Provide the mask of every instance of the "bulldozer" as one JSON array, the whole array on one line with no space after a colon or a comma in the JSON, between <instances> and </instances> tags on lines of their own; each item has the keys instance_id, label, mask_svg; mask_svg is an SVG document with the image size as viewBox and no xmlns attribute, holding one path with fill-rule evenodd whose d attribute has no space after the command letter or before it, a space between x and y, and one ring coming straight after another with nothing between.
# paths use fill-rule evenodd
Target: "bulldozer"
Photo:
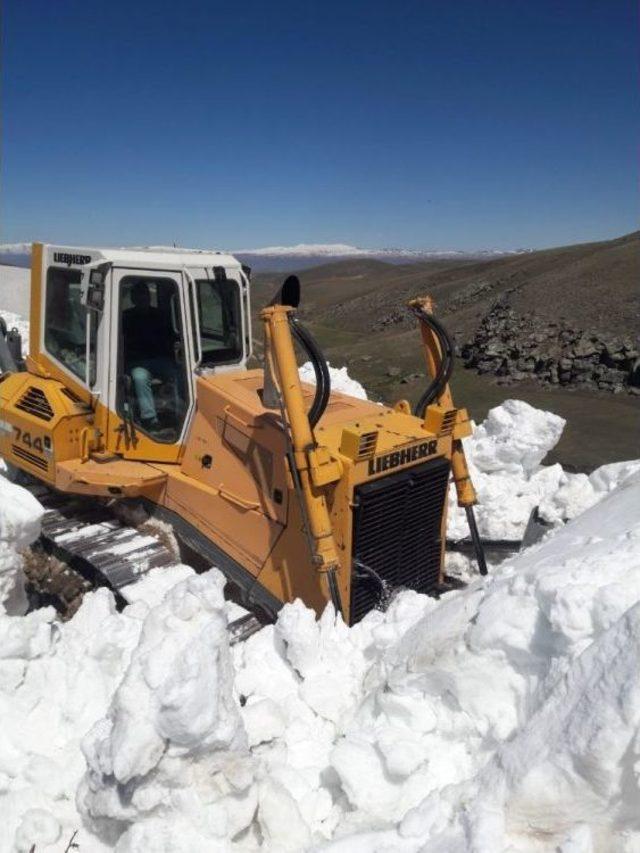
<instances>
[{"instance_id":1,"label":"bulldozer","mask_svg":"<svg viewBox=\"0 0 640 853\"><path fill-rule=\"evenodd\" d=\"M281 606L298 598L320 615L329 601L347 624L354 625L398 588L436 595L448 588L444 570L447 493L451 480L466 511L481 573L487 569L473 513L476 497L461 442L473 430L467 411L454 405L449 385L454 358L452 343L427 296L409 303L420 330L428 377L428 386L413 410L405 399L390 407L332 391L329 368L316 341L299 319L300 282L290 275L259 316L264 338L263 367L248 369L253 343L250 298L250 270L231 255L212 251L88 248L35 244L32 248L29 354L23 360L16 331L0 327L0 454L11 472L20 472L56 510L57 539L82 544L89 585L107 584L123 599L145 573L164 561L151 559L121 525L76 520L90 508L136 503L152 517L168 523L180 541L223 572L241 604L264 619L274 619ZM301 349L314 366L315 386L300 381L296 351Z\"/></svg>"}]
</instances>

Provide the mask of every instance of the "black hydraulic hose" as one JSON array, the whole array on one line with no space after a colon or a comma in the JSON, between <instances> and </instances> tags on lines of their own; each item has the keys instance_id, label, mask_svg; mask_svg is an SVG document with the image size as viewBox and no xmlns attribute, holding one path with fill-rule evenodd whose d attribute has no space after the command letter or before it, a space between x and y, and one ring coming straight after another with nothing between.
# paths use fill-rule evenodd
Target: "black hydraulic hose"
<instances>
[{"instance_id":1,"label":"black hydraulic hose","mask_svg":"<svg viewBox=\"0 0 640 853\"><path fill-rule=\"evenodd\" d=\"M329 369L321 349L309 331L294 317L290 316L292 334L308 355L313 367L316 380L316 390L313 402L308 413L309 421L312 429L316 426L327 406L331 391L331 383Z\"/></svg>"},{"instance_id":2,"label":"black hydraulic hose","mask_svg":"<svg viewBox=\"0 0 640 853\"><path fill-rule=\"evenodd\" d=\"M422 310L418 309L414 311L421 321L428 325L434 332L440 346L442 358L437 371L431 382L414 407L414 414L419 417L424 417L427 406L442 393L452 374L454 363L454 345L445 327L432 315Z\"/></svg>"}]
</instances>

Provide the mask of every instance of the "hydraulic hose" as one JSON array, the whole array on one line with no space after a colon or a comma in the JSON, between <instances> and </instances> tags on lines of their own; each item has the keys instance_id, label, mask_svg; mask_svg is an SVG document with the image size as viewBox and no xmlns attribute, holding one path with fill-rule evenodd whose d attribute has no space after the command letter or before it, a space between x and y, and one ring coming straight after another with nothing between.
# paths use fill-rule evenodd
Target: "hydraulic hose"
<instances>
[{"instance_id":1,"label":"hydraulic hose","mask_svg":"<svg viewBox=\"0 0 640 853\"><path fill-rule=\"evenodd\" d=\"M442 357L436 374L414 407L414 414L419 417L424 417L427 406L434 400L438 398L449 381L454 367L454 345L445 327L432 315L419 308L413 308L415 315L433 330L440 347Z\"/></svg>"},{"instance_id":2,"label":"hydraulic hose","mask_svg":"<svg viewBox=\"0 0 640 853\"><path fill-rule=\"evenodd\" d=\"M316 390L313 402L308 413L309 421L312 429L316 426L327 406L331 391L331 384L330 375L327 363L319 346L309 331L300 323L298 319L290 315L290 323L293 336L306 352L312 364L316 380Z\"/></svg>"}]
</instances>

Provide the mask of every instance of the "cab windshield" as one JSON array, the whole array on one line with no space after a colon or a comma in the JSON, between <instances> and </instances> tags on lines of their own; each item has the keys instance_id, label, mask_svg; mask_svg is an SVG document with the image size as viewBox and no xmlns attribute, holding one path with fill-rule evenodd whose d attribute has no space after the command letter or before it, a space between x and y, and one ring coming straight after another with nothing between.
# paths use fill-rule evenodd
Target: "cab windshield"
<instances>
[{"instance_id":1,"label":"cab windshield","mask_svg":"<svg viewBox=\"0 0 640 853\"><path fill-rule=\"evenodd\" d=\"M201 366L209 366L236 362L242 359L242 322L240 292L240 285L236 280L227 278L211 279L195 278L196 296L201 355Z\"/></svg>"}]
</instances>

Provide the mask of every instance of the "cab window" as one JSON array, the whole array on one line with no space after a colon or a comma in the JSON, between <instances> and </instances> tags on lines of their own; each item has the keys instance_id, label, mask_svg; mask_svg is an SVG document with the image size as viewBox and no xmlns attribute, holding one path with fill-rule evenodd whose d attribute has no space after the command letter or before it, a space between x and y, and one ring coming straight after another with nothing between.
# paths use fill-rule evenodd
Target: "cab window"
<instances>
[{"instance_id":1,"label":"cab window","mask_svg":"<svg viewBox=\"0 0 640 853\"><path fill-rule=\"evenodd\" d=\"M242 357L242 320L240 300L240 286L236 280L223 278L225 279L196 279L196 292L202 357L201 366L210 366L240 361Z\"/></svg>"},{"instance_id":2,"label":"cab window","mask_svg":"<svg viewBox=\"0 0 640 853\"><path fill-rule=\"evenodd\" d=\"M84 382L86 373L86 334L87 312L81 301L81 271L77 269L66 269L51 267L47 271L45 321L45 347L48 353Z\"/></svg>"},{"instance_id":3,"label":"cab window","mask_svg":"<svg viewBox=\"0 0 640 853\"><path fill-rule=\"evenodd\" d=\"M173 278L129 275L122 278L120 285L120 374L118 407L120 414L130 419L140 429L158 442L173 443L179 439L189 404L189 393L186 369L183 326L178 285Z\"/></svg>"}]
</instances>

